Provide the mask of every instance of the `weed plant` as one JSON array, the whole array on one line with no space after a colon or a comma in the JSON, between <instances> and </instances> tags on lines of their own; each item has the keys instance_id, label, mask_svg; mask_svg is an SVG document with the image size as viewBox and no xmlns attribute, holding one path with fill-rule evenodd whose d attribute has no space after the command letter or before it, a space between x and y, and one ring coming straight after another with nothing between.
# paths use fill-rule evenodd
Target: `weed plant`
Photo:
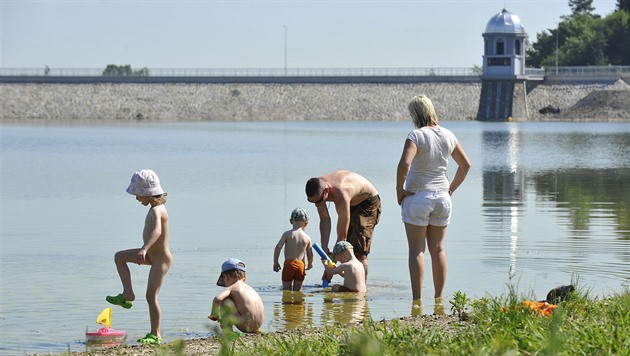
<instances>
[{"instance_id":1,"label":"weed plant","mask_svg":"<svg viewBox=\"0 0 630 356\"><path fill-rule=\"evenodd\" d=\"M341 325L331 326L302 335L294 334L287 336L265 335L253 346L238 344L238 340L224 344L223 355L408 355L452 355L457 354L480 355L592 355L596 354L615 355L630 355L630 290L601 300L588 298L588 291L577 289L569 295L548 318L521 306L523 300L535 300L530 297L519 295L513 286L508 286L508 294L504 296L486 297L475 300L468 299L464 293L458 291L453 298L453 314L460 317L460 321L446 325L442 328L418 326L413 326L403 321L394 320L389 324L381 322L367 321L361 326L350 327ZM461 320L461 315L467 315L467 321Z\"/></svg>"}]
</instances>

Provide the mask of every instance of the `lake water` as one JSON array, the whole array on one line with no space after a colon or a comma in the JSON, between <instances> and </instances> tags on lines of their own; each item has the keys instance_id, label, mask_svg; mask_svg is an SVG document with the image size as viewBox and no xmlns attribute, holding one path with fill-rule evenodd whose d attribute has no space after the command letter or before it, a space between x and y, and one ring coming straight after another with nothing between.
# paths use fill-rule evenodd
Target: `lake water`
<instances>
[{"instance_id":1,"label":"lake water","mask_svg":"<svg viewBox=\"0 0 630 356\"><path fill-rule=\"evenodd\" d=\"M430 262L427 267L422 310L413 307L407 265L407 244L395 195L396 166L411 123L275 122L269 123L170 123L109 126L35 126L1 125L1 259L0 352L7 354L84 350L84 331L98 329L95 318L107 305L104 296L122 291L112 256L117 250L141 246L142 226L147 209L124 191L134 171L149 167L157 172L167 193L174 263L159 296L163 312L162 330L165 340L210 336L215 324L207 319L213 296L221 289L215 285L221 263L228 257L242 258L248 266L248 282L260 293L265 305L264 331L358 321L368 316L376 320L435 312ZM507 123L443 122L444 126L455 132L473 164L467 179L453 197L454 213L445 244L449 266L444 305L449 314L448 298L459 290L474 298L505 293L510 282L523 294L542 300L550 289L575 279L595 297L622 292L630 286L630 123ZM308 209L312 220L306 232L319 241L318 220L314 206L306 201L304 186L307 179L340 169L354 170L371 180L380 192L383 204L382 219L375 232L370 262L367 299L356 300L320 291L321 264L307 274L305 295L297 302L280 290L280 275L273 272L273 249L282 232L288 229L290 210L300 206ZM132 309L113 308L113 328L127 331L129 345L149 331L148 311L144 296L148 267L131 266L138 301ZM452 177L455 168L452 162L449 171Z\"/></svg>"}]
</instances>

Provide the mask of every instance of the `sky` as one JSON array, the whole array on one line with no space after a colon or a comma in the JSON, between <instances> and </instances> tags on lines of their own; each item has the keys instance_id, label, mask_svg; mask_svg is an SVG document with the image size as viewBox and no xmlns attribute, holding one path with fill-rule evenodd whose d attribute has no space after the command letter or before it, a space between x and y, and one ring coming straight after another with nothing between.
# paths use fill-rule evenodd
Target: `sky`
<instances>
[{"instance_id":1,"label":"sky","mask_svg":"<svg viewBox=\"0 0 630 356\"><path fill-rule=\"evenodd\" d=\"M0 67L9 68L105 68L108 64L131 65L135 70L144 67L151 69L264 68L403 68L469 68L482 63L483 45L482 34L489 19L505 8L519 17L532 43L538 33L556 27L561 18L571 13L567 0L423 0L389 1L277 0L224 1L202 0L160 1L30 0L0 0ZM605 17L615 10L616 0L594 0L595 13Z\"/></svg>"}]
</instances>

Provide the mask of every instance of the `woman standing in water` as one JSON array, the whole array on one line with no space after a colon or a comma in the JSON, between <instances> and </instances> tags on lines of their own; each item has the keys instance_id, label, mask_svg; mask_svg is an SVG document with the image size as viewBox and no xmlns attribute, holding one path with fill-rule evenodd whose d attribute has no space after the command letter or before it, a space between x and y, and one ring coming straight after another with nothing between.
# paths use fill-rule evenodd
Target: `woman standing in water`
<instances>
[{"instance_id":1,"label":"woman standing in water","mask_svg":"<svg viewBox=\"0 0 630 356\"><path fill-rule=\"evenodd\" d=\"M397 199L399 203L409 246L409 267L413 297L414 301L421 299L424 274L424 255L427 247L431 257L435 295L436 299L441 298L446 281L447 265L444 243L446 228L450 221L452 208L451 203L451 196L464 180L470 167L470 162L465 152L452 132L438 125L438 120L431 100L425 96L415 96L408 107L415 129L408 134L398 166L396 183ZM453 157L458 167L453 180L449 183L446 173L449 157Z\"/></svg>"}]
</instances>

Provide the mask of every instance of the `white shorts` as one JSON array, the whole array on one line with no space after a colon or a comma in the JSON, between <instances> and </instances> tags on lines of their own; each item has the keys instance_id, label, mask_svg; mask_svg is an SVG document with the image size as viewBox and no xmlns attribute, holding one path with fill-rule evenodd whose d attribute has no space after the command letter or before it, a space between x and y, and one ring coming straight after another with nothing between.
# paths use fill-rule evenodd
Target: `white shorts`
<instances>
[{"instance_id":1,"label":"white shorts","mask_svg":"<svg viewBox=\"0 0 630 356\"><path fill-rule=\"evenodd\" d=\"M432 190L421 190L404 198L401 207L401 213L403 222L419 226L426 226L430 225L437 226L447 226L450 222L452 207L451 198L447 190L434 191Z\"/></svg>"}]
</instances>

